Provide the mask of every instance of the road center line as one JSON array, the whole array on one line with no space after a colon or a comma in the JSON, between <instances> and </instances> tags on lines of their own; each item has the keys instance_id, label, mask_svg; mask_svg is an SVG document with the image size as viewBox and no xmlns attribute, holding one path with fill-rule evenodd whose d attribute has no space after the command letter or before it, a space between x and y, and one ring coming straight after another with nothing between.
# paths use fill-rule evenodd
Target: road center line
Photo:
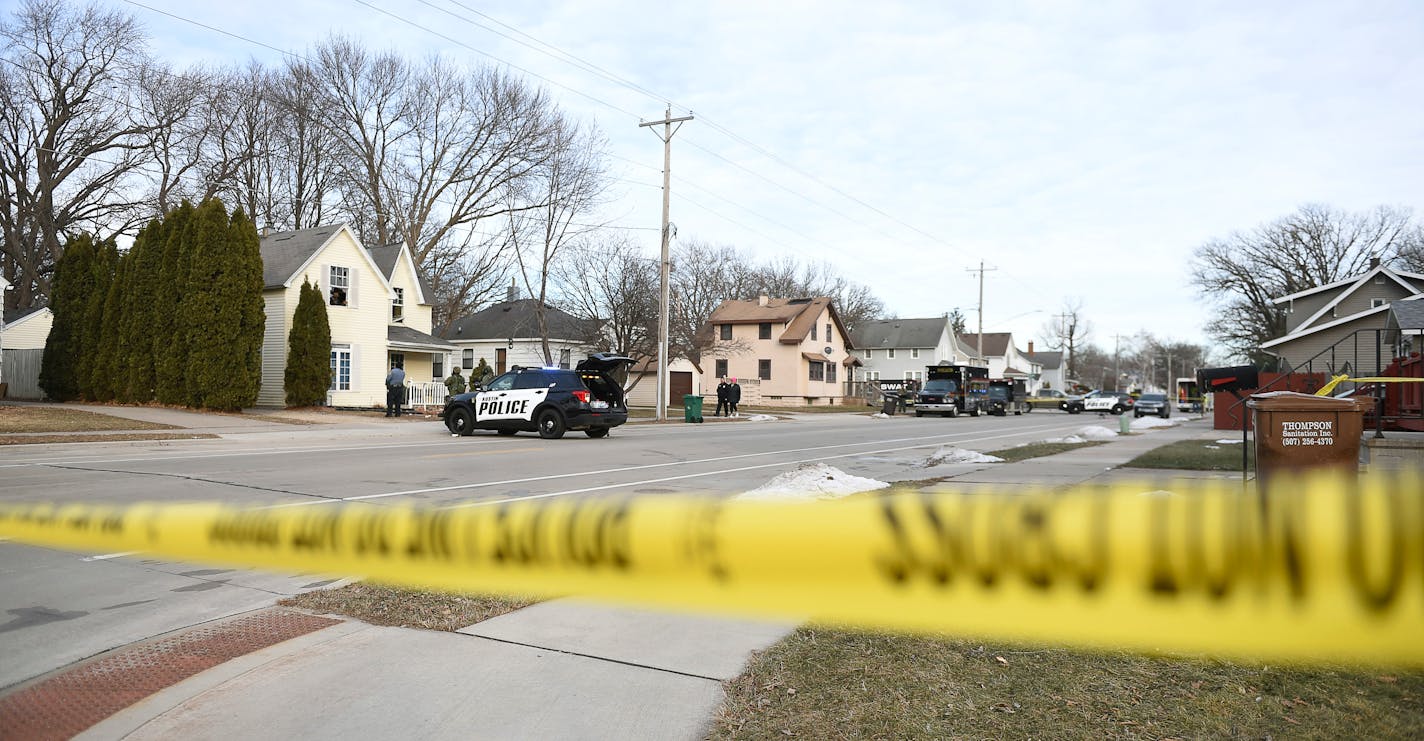
<instances>
[{"instance_id":1,"label":"road center line","mask_svg":"<svg viewBox=\"0 0 1424 741\"><path fill-rule=\"evenodd\" d=\"M445 509L456 509L477 507L575 494L674 481L790 465L784 462L756 465L713 471L614 484L494 500L485 500L451 505ZM793 462L798 464L877 454L932 447L940 443L929 443L899 447L839 454L812 458ZM981 437L977 439L987 440L1014 437L1013 432L1001 435Z\"/></svg>"},{"instance_id":2,"label":"road center line","mask_svg":"<svg viewBox=\"0 0 1424 741\"><path fill-rule=\"evenodd\" d=\"M262 509L271 509L320 505L343 502L358 501L518 484L578 477L621 473L633 471L721 462L768 456L811 452L879 444L967 438L985 440L1019 436L1057 427L1060 425L1044 425L1025 428L1001 435L985 436L979 431L969 431L883 440L876 440L792 449L778 450L690 460L666 462L597 470L510 479L346 497L276 504ZM830 456L825 459L871 454L924 447L940 443L927 443L873 451L860 451L844 455ZM724 469L713 473L730 472L749 469ZM776 463L751 468L778 466L787 463Z\"/></svg>"}]
</instances>

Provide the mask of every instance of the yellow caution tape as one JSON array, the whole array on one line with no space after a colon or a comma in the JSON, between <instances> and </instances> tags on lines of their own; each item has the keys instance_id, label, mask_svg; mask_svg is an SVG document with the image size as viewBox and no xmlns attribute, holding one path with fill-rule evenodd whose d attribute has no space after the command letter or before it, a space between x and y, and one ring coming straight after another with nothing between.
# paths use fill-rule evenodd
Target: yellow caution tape
<instances>
[{"instance_id":1,"label":"yellow caution tape","mask_svg":"<svg viewBox=\"0 0 1424 741\"><path fill-rule=\"evenodd\" d=\"M1318 479L1261 498L1229 483L1174 486L1175 493L1129 486L1001 495L909 492L809 503L769 503L694 497L643 497L534 501L445 509L343 505L250 509L215 503L114 506L41 504L0 506L0 535L24 542L88 551L140 551L161 557L253 567L358 576L392 584L494 593L571 594L685 610L821 621L885 629L1288 661L1338 661L1424 667L1424 480L1417 472L1393 478Z\"/></svg>"},{"instance_id":2,"label":"yellow caution tape","mask_svg":"<svg viewBox=\"0 0 1424 741\"><path fill-rule=\"evenodd\" d=\"M1371 377L1351 378L1346 374L1335 376L1314 394L1318 396L1328 396L1339 384L1344 382L1367 383L1415 383L1424 382L1424 378L1412 377Z\"/></svg>"}]
</instances>

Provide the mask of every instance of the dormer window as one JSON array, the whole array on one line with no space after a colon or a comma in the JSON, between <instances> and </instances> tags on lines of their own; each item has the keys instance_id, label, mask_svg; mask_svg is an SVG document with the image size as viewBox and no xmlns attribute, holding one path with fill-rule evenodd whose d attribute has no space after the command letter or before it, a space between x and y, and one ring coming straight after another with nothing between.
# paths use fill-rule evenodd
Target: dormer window
<instances>
[{"instance_id":1,"label":"dormer window","mask_svg":"<svg viewBox=\"0 0 1424 741\"><path fill-rule=\"evenodd\" d=\"M338 266L330 266L329 271L329 304L333 306L348 306L348 297L350 286L350 273L349 268Z\"/></svg>"},{"instance_id":2,"label":"dormer window","mask_svg":"<svg viewBox=\"0 0 1424 741\"><path fill-rule=\"evenodd\" d=\"M399 287L394 287L394 296L392 300L392 322L403 322L404 293L404 289Z\"/></svg>"}]
</instances>

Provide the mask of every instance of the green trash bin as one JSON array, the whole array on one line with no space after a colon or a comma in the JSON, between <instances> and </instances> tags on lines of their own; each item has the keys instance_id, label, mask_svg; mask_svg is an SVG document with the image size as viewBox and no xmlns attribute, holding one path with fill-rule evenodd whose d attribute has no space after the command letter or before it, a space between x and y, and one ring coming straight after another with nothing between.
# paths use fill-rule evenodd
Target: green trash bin
<instances>
[{"instance_id":1,"label":"green trash bin","mask_svg":"<svg viewBox=\"0 0 1424 741\"><path fill-rule=\"evenodd\" d=\"M683 399L684 417L684 421L688 423L699 423L703 422L702 413L702 397L697 395L684 395Z\"/></svg>"}]
</instances>

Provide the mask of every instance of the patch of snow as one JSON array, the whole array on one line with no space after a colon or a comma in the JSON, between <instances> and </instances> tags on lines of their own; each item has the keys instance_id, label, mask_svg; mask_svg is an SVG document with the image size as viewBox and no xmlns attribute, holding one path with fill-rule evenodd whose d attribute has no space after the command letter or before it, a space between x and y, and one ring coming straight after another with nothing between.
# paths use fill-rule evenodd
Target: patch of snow
<instances>
[{"instance_id":1,"label":"patch of snow","mask_svg":"<svg viewBox=\"0 0 1424 741\"><path fill-rule=\"evenodd\" d=\"M813 501L839 498L850 494L887 488L891 485L882 481L854 476L822 463L803 464L795 469L778 475L760 487L736 496L737 500L780 501Z\"/></svg>"},{"instance_id":2,"label":"patch of snow","mask_svg":"<svg viewBox=\"0 0 1424 741\"><path fill-rule=\"evenodd\" d=\"M870 415L871 418L880 419L884 419L889 418L892 416L881 412Z\"/></svg>"},{"instance_id":3,"label":"patch of snow","mask_svg":"<svg viewBox=\"0 0 1424 741\"><path fill-rule=\"evenodd\" d=\"M755 422L774 421L778 418L770 415L756 414L745 418L748 421Z\"/></svg>"},{"instance_id":4,"label":"patch of snow","mask_svg":"<svg viewBox=\"0 0 1424 741\"><path fill-rule=\"evenodd\" d=\"M1239 439L1221 439L1213 441L1221 445L1236 444L1240 444L1243 442Z\"/></svg>"},{"instance_id":5,"label":"patch of snow","mask_svg":"<svg viewBox=\"0 0 1424 741\"><path fill-rule=\"evenodd\" d=\"M1206 449L1217 450L1221 449L1220 446L1216 445L1205 445L1204 448Z\"/></svg>"},{"instance_id":6,"label":"patch of snow","mask_svg":"<svg viewBox=\"0 0 1424 741\"><path fill-rule=\"evenodd\" d=\"M1165 419L1157 417L1142 417L1133 420L1131 424L1131 429L1136 430L1142 430L1159 428L1174 427L1186 421L1181 418L1169 418Z\"/></svg>"},{"instance_id":7,"label":"patch of snow","mask_svg":"<svg viewBox=\"0 0 1424 741\"><path fill-rule=\"evenodd\" d=\"M944 445L931 454L924 463L923 467L961 463L990 463L1003 462L1004 459L951 445Z\"/></svg>"},{"instance_id":8,"label":"patch of snow","mask_svg":"<svg viewBox=\"0 0 1424 741\"><path fill-rule=\"evenodd\" d=\"M1118 436L1118 432L1102 426L1086 426L1077 431L1075 435L1090 441L1109 440L1113 440Z\"/></svg>"},{"instance_id":9,"label":"patch of snow","mask_svg":"<svg viewBox=\"0 0 1424 741\"><path fill-rule=\"evenodd\" d=\"M1119 434L1115 431L1102 426L1093 425L1084 427L1065 437L1044 439L1040 442L1047 443L1056 443L1079 444L1091 441L1102 441L1115 439Z\"/></svg>"}]
</instances>

